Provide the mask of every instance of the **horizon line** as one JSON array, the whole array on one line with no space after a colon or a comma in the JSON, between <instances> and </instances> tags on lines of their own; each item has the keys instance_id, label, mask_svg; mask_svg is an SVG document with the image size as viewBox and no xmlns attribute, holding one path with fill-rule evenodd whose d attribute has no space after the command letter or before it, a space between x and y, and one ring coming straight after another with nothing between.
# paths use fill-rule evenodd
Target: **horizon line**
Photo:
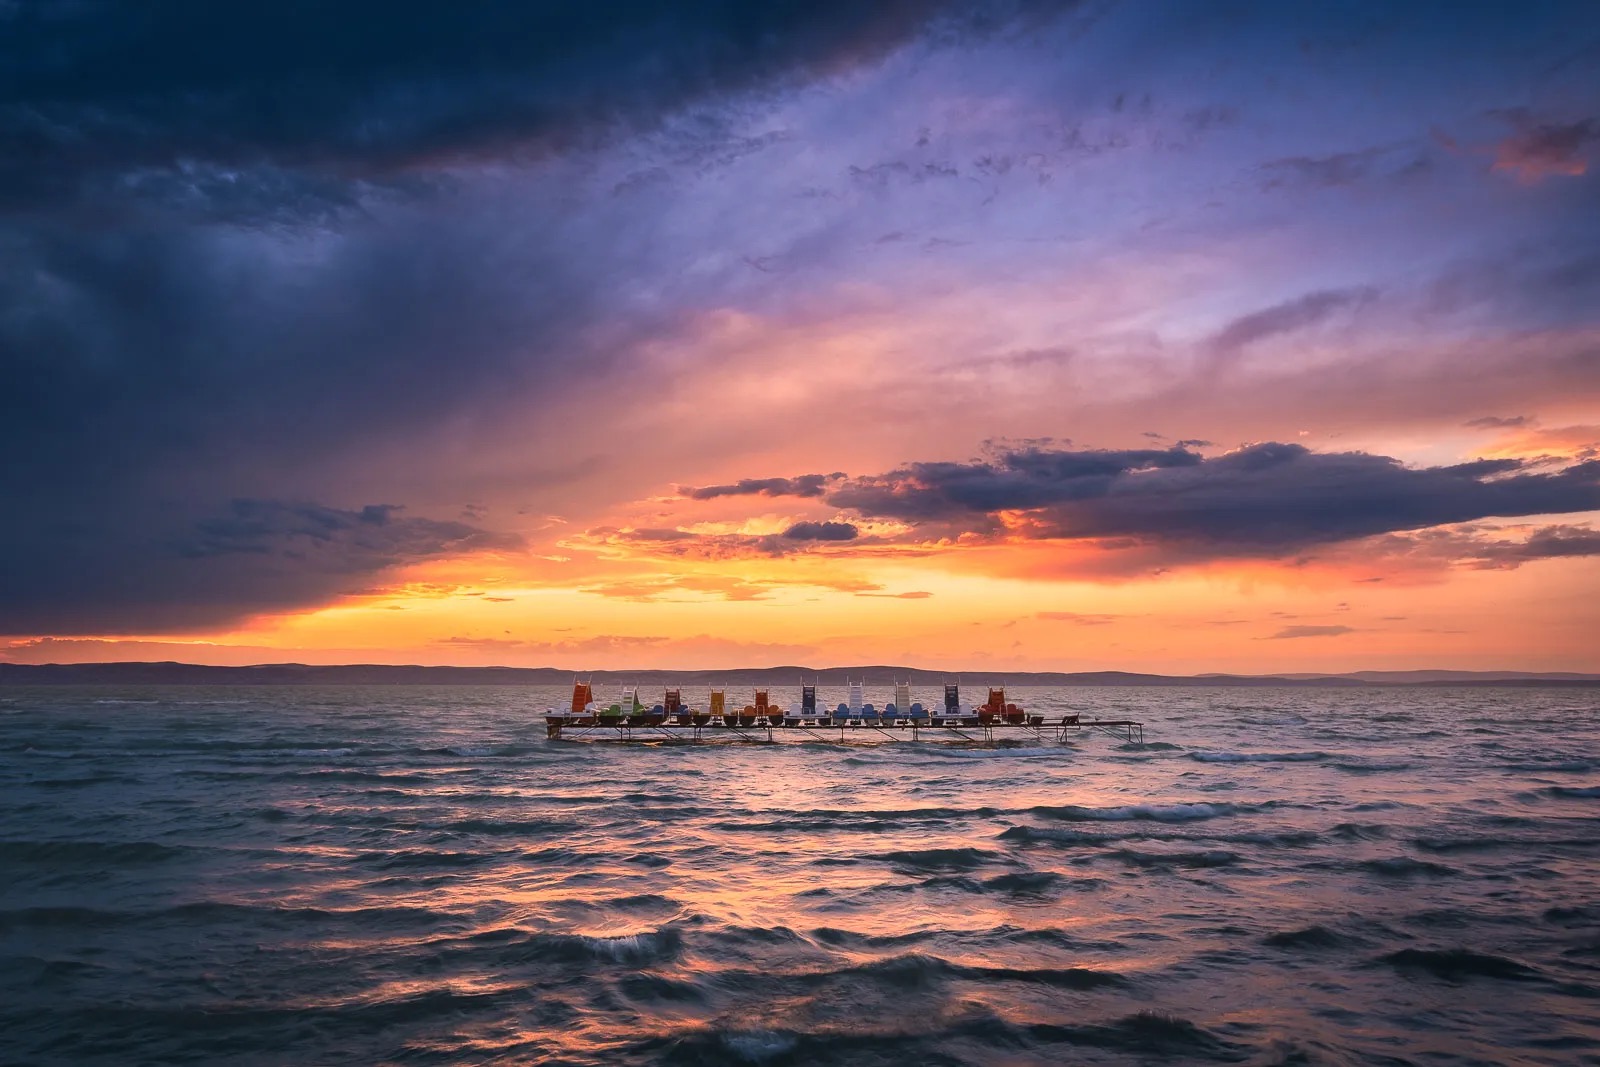
<instances>
[{"instance_id":1,"label":"horizon line","mask_svg":"<svg viewBox=\"0 0 1600 1067\"><path fill-rule=\"evenodd\" d=\"M1252 674L1220 671L1185 674L1109 669L1008 670L988 668L941 669L894 664L842 664L820 667L793 664L735 667L636 667L576 669L551 665L533 666L361 662L320 664L284 661L243 664L211 664L174 660L118 660L77 662L23 663L0 660L0 676L11 671L53 671L160 668L229 672L245 672L274 669L325 672L356 670L403 671L555 673L575 676L677 674L741 674L792 671L807 675L874 670L938 675L959 680L960 676L1029 678L1042 676L1147 678L1201 683L1223 679L1304 681L1326 679L1372 683L1370 676L1452 676L1466 680L1503 680L1600 681L1600 672L1561 670L1532 671L1507 668L1360 668L1348 671L1295 671Z\"/></svg>"}]
</instances>

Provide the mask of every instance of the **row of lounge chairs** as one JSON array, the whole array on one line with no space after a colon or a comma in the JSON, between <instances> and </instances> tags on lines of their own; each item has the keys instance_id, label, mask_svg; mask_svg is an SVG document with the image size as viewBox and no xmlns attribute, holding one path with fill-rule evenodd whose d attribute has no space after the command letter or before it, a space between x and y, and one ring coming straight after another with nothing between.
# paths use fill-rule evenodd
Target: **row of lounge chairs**
<instances>
[{"instance_id":1,"label":"row of lounge chairs","mask_svg":"<svg viewBox=\"0 0 1600 1067\"><path fill-rule=\"evenodd\" d=\"M838 704L832 711L818 707L815 685L803 685L801 701L784 709L770 700L770 690L754 690L754 700L742 708L728 708L724 690L711 690L707 708L690 708L683 702L680 689L666 689L662 703L645 708L633 687L624 689L622 701L605 708L596 707L589 682L576 682L570 711L552 711L546 719L554 726L793 728L973 727L999 725L1042 726L1045 719L1006 701L1004 688L989 688L987 702L977 707L961 708L958 684L946 684L943 705L932 709L910 699L909 683L895 683L895 699L880 708L864 701L864 683L848 682L848 702Z\"/></svg>"}]
</instances>

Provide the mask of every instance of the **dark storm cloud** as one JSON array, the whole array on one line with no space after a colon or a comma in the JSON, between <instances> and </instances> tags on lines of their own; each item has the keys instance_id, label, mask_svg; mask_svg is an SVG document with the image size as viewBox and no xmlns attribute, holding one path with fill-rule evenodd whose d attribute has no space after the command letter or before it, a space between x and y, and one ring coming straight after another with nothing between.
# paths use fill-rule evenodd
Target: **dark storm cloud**
<instances>
[{"instance_id":1,"label":"dark storm cloud","mask_svg":"<svg viewBox=\"0 0 1600 1067\"><path fill-rule=\"evenodd\" d=\"M1457 549L1457 554L1484 568L1509 568L1537 560L1600 556L1600 531L1578 526L1550 526L1537 529L1523 541L1484 539L1469 539Z\"/></svg>"},{"instance_id":2,"label":"dark storm cloud","mask_svg":"<svg viewBox=\"0 0 1600 1067\"><path fill-rule=\"evenodd\" d=\"M854 524L834 521L820 522L802 521L792 525L783 531L783 536L789 540L806 541L848 541L857 538L859 531Z\"/></svg>"},{"instance_id":3,"label":"dark storm cloud","mask_svg":"<svg viewBox=\"0 0 1600 1067\"><path fill-rule=\"evenodd\" d=\"M876 476L846 479L824 495L824 502L867 518L905 521L915 527L910 538L968 533L997 534L999 512L1013 515L1012 529L1031 539L1092 539L1109 546L1163 545L1177 557L1277 556L1324 544L1495 517L1571 513L1600 509L1600 461L1579 463L1557 471L1532 471L1512 459L1481 460L1449 466L1414 468L1388 457L1357 452L1315 453L1300 445L1268 442L1210 458L1185 450L1080 450L1021 448L969 463L920 463ZM1547 538L1518 551L1586 555L1587 537Z\"/></svg>"},{"instance_id":4,"label":"dark storm cloud","mask_svg":"<svg viewBox=\"0 0 1600 1067\"><path fill-rule=\"evenodd\" d=\"M451 9L411 0L215 4L154 0L141 3L24 4L0 6L0 210L142 191L179 199L237 195L228 185L277 184L281 198L338 204L337 187L317 187L318 176L378 180L421 167L520 153L527 157L589 145L613 133L647 128L684 105L781 81L831 73L882 54L920 31L979 32L1002 22L1023 3L954 4L900 0L871 4L785 0L756 4L727 0L675 3L478 3Z\"/></svg>"},{"instance_id":5,"label":"dark storm cloud","mask_svg":"<svg viewBox=\"0 0 1600 1067\"><path fill-rule=\"evenodd\" d=\"M670 542L694 540L698 536L692 532L675 528L641 528L625 531L625 539L637 542ZM623 532L607 529L599 529L589 533L618 534Z\"/></svg>"},{"instance_id":6,"label":"dark storm cloud","mask_svg":"<svg viewBox=\"0 0 1600 1067\"><path fill-rule=\"evenodd\" d=\"M594 307L593 264L566 261L491 233L411 223L342 236L292 268L274 260L282 245L256 244L205 228L116 231L19 225L0 231L0 449L17 460L0 467L0 492L8 511L0 521L0 558L27 562L0 582L0 626L9 631L106 632L111 627L152 630L249 614L260 587L245 578L231 594L227 568L207 567L205 587L172 574L167 612L154 589L139 593L143 616L120 607L118 586L159 559L182 533L240 496L313 496L327 466L364 446L425 437L438 422L463 409L492 413L498 397L534 386L555 387L582 369L603 369L604 363L570 339ZM284 583L314 599L317 587Z\"/></svg>"},{"instance_id":7,"label":"dark storm cloud","mask_svg":"<svg viewBox=\"0 0 1600 1067\"><path fill-rule=\"evenodd\" d=\"M1362 453L1316 453L1296 444L1264 443L1221 456L1147 470L1131 467L1111 475L1037 474L1015 492L1016 473L1010 466L976 465L946 479L972 495L977 483L988 482L990 510L1039 508L1044 500L1054 504L1039 511L1036 536L1086 538L1131 537L1285 549L1487 517L1586 511L1600 507L1600 463L1582 464L1557 473L1513 473L1520 465L1512 460L1483 461L1451 467L1411 469L1390 458Z\"/></svg>"},{"instance_id":8,"label":"dark storm cloud","mask_svg":"<svg viewBox=\"0 0 1600 1067\"><path fill-rule=\"evenodd\" d=\"M1066 450L1032 447L1001 452L991 461L976 463L916 463L880 476L846 480L823 497L828 503L866 515L911 521L940 520L1012 510L1041 508L1104 494L1116 479L1131 472L1195 465L1203 461L1201 456L1183 449L1143 450Z\"/></svg>"},{"instance_id":9,"label":"dark storm cloud","mask_svg":"<svg viewBox=\"0 0 1600 1067\"><path fill-rule=\"evenodd\" d=\"M431 435L441 427L483 424L531 395L554 404L567 384L605 375L636 337L661 334L671 301L618 313L629 278L671 273L615 238L642 225L623 210L595 219L568 210L571 190L544 169L519 170L520 188L460 197L465 163L524 164L656 126L697 105L713 114L743 94L840 72L922 34L986 33L1023 5L775 3L476 4L453 10L417 3L150 3L0 4L0 452L0 560L0 633L149 632L208 625L324 601L348 589L348 574L504 544L488 531L460 534L420 513L339 529L329 544L311 539L315 515L343 515L367 494L331 473L387 448L425 485ZM314 500L241 518L231 499ZM256 563L274 559L271 581Z\"/></svg>"},{"instance_id":10,"label":"dark storm cloud","mask_svg":"<svg viewBox=\"0 0 1600 1067\"><path fill-rule=\"evenodd\" d=\"M199 558L244 554L315 561L317 569L336 574L369 574L402 563L463 549L517 549L523 544L519 537L489 532L463 523L400 516L404 508L394 505L368 505L354 512L317 505L242 499L233 501L228 514L195 522L191 536L175 545L179 557Z\"/></svg>"},{"instance_id":11,"label":"dark storm cloud","mask_svg":"<svg viewBox=\"0 0 1600 1067\"><path fill-rule=\"evenodd\" d=\"M592 544L622 546L634 553L658 557L709 560L780 556L825 549L829 545L859 541L861 532L853 523L833 521L800 521L790 525L780 534L702 533L675 528L631 528L599 527L586 530L584 536Z\"/></svg>"},{"instance_id":12,"label":"dark storm cloud","mask_svg":"<svg viewBox=\"0 0 1600 1067\"><path fill-rule=\"evenodd\" d=\"M1573 557L1600 555L1600 532L1582 527L1558 527L1541 528L1523 544L1521 555L1524 559L1568 558Z\"/></svg>"},{"instance_id":13,"label":"dark storm cloud","mask_svg":"<svg viewBox=\"0 0 1600 1067\"><path fill-rule=\"evenodd\" d=\"M1210 339L1208 346L1213 354L1219 356L1231 355L1248 345L1273 336L1305 329L1325 321L1339 311L1365 304L1376 298L1378 291L1369 287L1318 291L1238 318L1230 322Z\"/></svg>"},{"instance_id":14,"label":"dark storm cloud","mask_svg":"<svg viewBox=\"0 0 1600 1067\"><path fill-rule=\"evenodd\" d=\"M1526 531L1522 528L1475 524L1451 528L1428 529L1388 535L1374 540L1364 547L1368 558L1427 568L1456 565L1482 570L1511 570L1532 562L1556 559L1573 559L1600 556L1600 530L1578 525L1546 525ZM1364 581L1382 581L1380 577Z\"/></svg>"},{"instance_id":15,"label":"dark storm cloud","mask_svg":"<svg viewBox=\"0 0 1600 1067\"><path fill-rule=\"evenodd\" d=\"M696 487L679 487L680 494L687 498L697 500L709 500L721 497L754 495L771 496L820 497L829 482L841 478L841 474L836 473L828 475L811 474L790 478L745 479L731 484Z\"/></svg>"},{"instance_id":16,"label":"dark storm cloud","mask_svg":"<svg viewBox=\"0 0 1600 1067\"><path fill-rule=\"evenodd\" d=\"M80 518L36 517L60 542L49 556L13 557L0 575L1 633L86 631L90 621L101 630L178 630L223 624L238 619L242 604L257 612L288 610L368 588L375 577L392 568L467 551L518 551L522 539L457 522L410 517L393 505L370 505L354 510L271 500L239 499L227 504L224 511L183 522L158 522L144 515L110 516L113 521L134 520L120 537L108 537L104 527Z\"/></svg>"}]
</instances>

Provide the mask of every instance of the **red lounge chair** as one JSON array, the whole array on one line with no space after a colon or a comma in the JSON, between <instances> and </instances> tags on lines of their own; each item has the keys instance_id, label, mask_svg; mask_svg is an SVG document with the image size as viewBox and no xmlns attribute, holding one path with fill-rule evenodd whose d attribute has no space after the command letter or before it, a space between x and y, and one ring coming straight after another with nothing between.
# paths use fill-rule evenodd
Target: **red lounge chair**
<instances>
[{"instance_id":1,"label":"red lounge chair","mask_svg":"<svg viewBox=\"0 0 1600 1067\"><path fill-rule=\"evenodd\" d=\"M989 726L999 723L1005 715L1006 706L1004 688L998 689L990 688L988 699L978 710L979 721L981 725Z\"/></svg>"}]
</instances>

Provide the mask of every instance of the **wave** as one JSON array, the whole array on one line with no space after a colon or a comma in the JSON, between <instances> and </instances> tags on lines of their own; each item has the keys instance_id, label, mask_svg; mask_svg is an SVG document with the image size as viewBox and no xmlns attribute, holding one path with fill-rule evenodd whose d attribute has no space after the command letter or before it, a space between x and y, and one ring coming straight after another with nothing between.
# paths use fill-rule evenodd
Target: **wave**
<instances>
[{"instance_id":1,"label":"wave","mask_svg":"<svg viewBox=\"0 0 1600 1067\"><path fill-rule=\"evenodd\" d=\"M1065 820L1108 821L1123 821L1144 820L1162 822L1186 822L1259 811L1263 807L1225 803L1196 802L1162 805L1142 804L1100 808L1075 805L1037 806L1026 810L1030 813Z\"/></svg>"},{"instance_id":2,"label":"wave","mask_svg":"<svg viewBox=\"0 0 1600 1067\"><path fill-rule=\"evenodd\" d=\"M846 1062L896 1063L915 1062L940 1063L969 1062L952 1058L948 1050L965 1046L1001 1051L1008 1062L1020 1049L1093 1048L1121 1054L1160 1060L1201 1058L1223 1062L1246 1060L1250 1051L1182 1018L1143 1011L1107 1022L1086 1024L1014 1023L984 1012L938 1026L935 1019L916 1020L930 1027L922 1032L908 1031L903 1024L884 1031L834 1030L807 1032L784 1029L706 1028L675 1035L651 1037L629 1047L630 1060L671 1065L796 1064ZM1056 1052L1051 1059L1071 1054Z\"/></svg>"},{"instance_id":3,"label":"wave","mask_svg":"<svg viewBox=\"0 0 1600 1067\"><path fill-rule=\"evenodd\" d=\"M1299 849L1312 847L1323 842L1323 835L1313 831L1256 832L1212 834L1208 835L1180 830L1173 832L1131 827L1121 832L1106 830L1087 830L1019 825L1010 827L997 835L998 839L1025 842L1041 842L1059 845L1105 846L1127 840L1186 842L1212 841L1234 845L1248 845L1276 849Z\"/></svg>"},{"instance_id":4,"label":"wave","mask_svg":"<svg viewBox=\"0 0 1600 1067\"><path fill-rule=\"evenodd\" d=\"M1303 725L1308 722L1305 716L1295 713L1272 715L1240 715L1233 720L1239 724L1257 726L1282 726Z\"/></svg>"},{"instance_id":5,"label":"wave","mask_svg":"<svg viewBox=\"0 0 1600 1067\"><path fill-rule=\"evenodd\" d=\"M545 836L569 833L583 828L587 824L570 820L542 819L509 819L471 818L429 825L425 828L451 833L490 836Z\"/></svg>"},{"instance_id":6,"label":"wave","mask_svg":"<svg viewBox=\"0 0 1600 1067\"><path fill-rule=\"evenodd\" d=\"M798 809L775 818L736 819L711 824L714 829L731 832L776 833L824 833L844 832L877 833L921 826L937 826L971 818L989 818L1001 813L999 809L984 807L964 808L937 807L886 810ZM751 816L773 814L750 812Z\"/></svg>"},{"instance_id":7,"label":"wave","mask_svg":"<svg viewBox=\"0 0 1600 1067\"><path fill-rule=\"evenodd\" d=\"M394 852L371 851L358 854L354 859L379 870L446 868L458 868L475 866L500 857L505 854L484 852L449 852L430 850L403 850Z\"/></svg>"},{"instance_id":8,"label":"wave","mask_svg":"<svg viewBox=\"0 0 1600 1067\"><path fill-rule=\"evenodd\" d=\"M973 894L981 894L985 892L983 885L972 878L962 875L947 874L930 877L910 888L918 888L930 890L951 890Z\"/></svg>"},{"instance_id":9,"label":"wave","mask_svg":"<svg viewBox=\"0 0 1600 1067\"><path fill-rule=\"evenodd\" d=\"M1573 799L1595 799L1600 798L1600 786L1569 787L1565 786L1551 786L1539 790L1540 794L1554 798Z\"/></svg>"},{"instance_id":10,"label":"wave","mask_svg":"<svg viewBox=\"0 0 1600 1067\"><path fill-rule=\"evenodd\" d=\"M1215 868L1231 866L1240 861L1240 855L1224 850L1191 851L1170 853L1147 852L1130 849L1116 849L1106 854L1108 858L1116 859L1130 866L1149 869L1170 868Z\"/></svg>"},{"instance_id":11,"label":"wave","mask_svg":"<svg viewBox=\"0 0 1600 1067\"><path fill-rule=\"evenodd\" d=\"M1271 947L1290 949L1328 949L1344 947L1350 943L1349 939L1321 925L1314 925L1306 928L1275 933L1262 938L1263 943Z\"/></svg>"},{"instance_id":12,"label":"wave","mask_svg":"<svg viewBox=\"0 0 1600 1067\"><path fill-rule=\"evenodd\" d=\"M634 911L645 910L679 910L683 907L680 902L664 895L653 893L644 893L627 896L609 898L603 903L606 909Z\"/></svg>"},{"instance_id":13,"label":"wave","mask_svg":"<svg viewBox=\"0 0 1600 1067\"><path fill-rule=\"evenodd\" d=\"M619 981L619 986L624 995L636 1003L649 1004L700 1004L706 1000L706 994L694 983L651 973L638 973L625 976Z\"/></svg>"},{"instance_id":14,"label":"wave","mask_svg":"<svg viewBox=\"0 0 1600 1067\"><path fill-rule=\"evenodd\" d=\"M1468 735L1463 718L1492 707L1472 691L1268 696L1256 717L1305 711L1308 725L1246 728L1218 709L1233 693L1129 692L1113 716L1162 721L1142 748L1103 738L1077 748L935 750L935 745L548 746L519 689L483 703L398 688L308 711L295 689L239 709L88 708L83 695L0 719L0 887L0 941L13 949L0 978L18 1062L224 1060L637 1063L1246 1062L1425 1060L1431 1030L1407 1029L1389 1009L1409 988L1473 1001L1449 1021L1464 1042L1555 1062L1590 1050L1520 1026L1518 991L1559 1008L1591 1008L1600 914L1584 874L1600 852L1593 702L1562 696L1563 730L1534 725L1510 696L1495 735ZM1348 1023L1305 1038L1230 1014L1258 965L1336 982L1267 990L1265 1006L1338 1014ZM1415 709L1382 744L1317 734L1333 720L1349 735L1380 733L1373 714ZM506 999L449 999L449 992L504 988ZM1416 739L1433 724L1450 724L1435 742Z\"/></svg>"},{"instance_id":15,"label":"wave","mask_svg":"<svg viewBox=\"0 0 1600 1067\"><path fill-rule=\"evenodd\" d=\"M1029 842L1046 842L1061 844L1103 845L1110 842L1138 835L1097 833L1068 829L1020 825L1007 828L998 835L999 839Z\"/></svg>"},{"instance_id":16,"label":"wave","mask_svg":"<svg viewBox=\"0 0 1600 1067\"><path fill-rule=\"evenodd\" d=\"M1348 773L1361 774L1370 774L1410 770L1416 767L1414 763L1401 761L1363 760L1341 759L1331 763L1334 768Z\"/></svg>"},{"instance_id":17,"label":"wave","mask_svg":"<svg viewBox=\"0 0 1600 1067\"><path fill-rule=\"evenodd\" d=\"M1115 972L1082 967L1052 968L1026 968L961 964L937 956L913 952L834 969L768 976L772 979L806 988L823 987L841 983L856 984L863 978L898 989L924 989L955 980L983 983L1015 983L1041 985L1060 989L1089 990L1128 986L1128 980Z\"/></svg>"},{"instance_id":18,"label":"wave","mask_svg":"<svg viewBox=\"0 0 1600 1067\"><path fill-rule=\"evenodd\" d=\"M1286 831L1279 833L1249 833L1221 835L1214 839L1234 844L1251 844L1271 848L1306 848L1322 842L1322 835L1311 831Z\"/></svg>"},{"instance_id":19,"label":"wave","mask_svg":"<svg viewBox=\"0 0 1600 1067\"><path fill-rule=\"evenodd\" d=\"M828 946L851 949L877 949L901 947L927 942L944 936L944 931L926 930L894 935L875 935L828 927L819 927L810 932L811 938Z\"/></svg>"},{"instance_id":20,"label":"wave","mask_svg":"<svg viewBox=\"0 0 1600 1067\"><path fill-rule=\"evenodd\" d=\"M0 865L19 864L62 865L103 865L109 867L141 865L168 862L195 851L187 846L172 846L151 842L57 841L24 841L0 841Z\"/></svg>"},{"instance_id":21,"label":"wave","mask_svg":"<svg viewBox=\"0 0 1600 1067\"><path fill-rule=\"evenodd\" d=\"M339 783L382 783L388 785L431 785L436 783L435 775L413 772L389 772L348 769L320 769L310 770L285 771L263 776L274 781L293 781ZM246 773L239 776L253 776Z\"/></svg>"},{"instance_id":22,"label":"wave","mask_svg":"<svg viewBox=\"0 0 1600 1067\"><path fill-rule=\"evenodd\" d=\"M1320 751L1302 752L1258 753L1221 752L1190 752L1188 758L1207 763L1301 762L1313 762L1328 759L1328 754Z\"/></svg>"},{"instance_id":23,"label":"wave","mask_svg":"<svg viewBox=\"0 0 1600 1067\"><path fill-rule=\"evenodd\" d=\"M1586 760L1569 760L1554 762L1527 762L1499 764L1500 769L1513 771L1535 773L1583 773L1595 769L1596 763Z\"/></svg>"},{"instance_id":24,"label":"wave","mask_svg":"<svg viewBox=\"0 0 1600 1067\"><path fill-rule=\"evenodd\" d=\"M539 792L535 799L542 804L558 806L599 806L617 803L617 797L605 794L568 794ZM486 798L503 801L508 798L500 794L478 794ZM465 799L458 796L453 799Z\"/></svg>"},{"instance_id":25,"label":"wave","mask_svg":"<svg viewBox=\"0 0 1600 1067\"><path fill-rule=\"evenodd\" d=\"M1503 849L1574 848L1600 848L1600 835L1578 837L1553 837L1533 838L1511 837L1441 838L1414 838L1413 844L1426 851L1443 854L1459 852L1488 851Z\"/></svg>"},{"instance_id":26,"label":"wave","mask_svg":"<svg viewBox=\"0 0 1600 1067\"><path fill-rule=\"evenodd\" d=\"M871 855L867 858L883 860L899 868L919 871L972 870L984 865L1000 861L1002 857L997 853L972 847L913 850L900 850Z\"/></svg>"},{"instance_id":27,"label":"wave","mask_svg":"<svg viewBox=\"0 0 1600 1067\"><path fill-rule=\"evenodd\" d=\"M952 976L968 981L1017 983L1047 986L1051 988L1082 991L1125 987L1130 984L1126 978L1114 972L1082 967L1056 968L1019 968L988 966L969 966L948 964Z\"/></svg>"},{"instance_id":28,"label":"wave","mask_svg":"<svg viewBox=\"0 0 1600 1067\"><path fill-rule=\"evenodd\" d=\"M30 787L46 789L71 789L106 784L138 784L143 780L130 774L104 773L80 777L48 779L34 779L28 782Z\"/></svg>"},{"instance_id":29,"label":"wave","mask_svg":"<svg viewBox=\"0 0 1600 1067\"><path fill-rule=\"evenodd\" d=\"M8 955L6 959L7 971L31 988L70 996L82 987L82 983L89 977L109 973L110 967L85 961L56 958L52 959L31 955Z\"/></svg>"},{"instance_id":30,"label":"wave","mask_svg":"<svg viewBox=\"0 0 1600 1067\"><path fill-rule=\"evenodd\" d=\"M681 936L675 928L665 928L660 930L608 937L577 935L577 943L596 958L631 964L662 961L676 954L681 944Z\"/></svg>"},{"instance_id":31,"label":"wave","mask_svg":"<svg viewBox=\"0 0 1600 1067\"><path fill-rule=\"evenodd\" d=\"M1053 872L1025 871L1001 875L985 880L983 887L990 890L1020 895L1033 895L1040 894L1054 887L1063 881L1063 876Z\"/></svg>"},{"instance_id":32,"label":"wave","mask_svg":"<svg viewBox=\"0 0 1600 1067\"><path fill-rule=\"evenodd\" d=\"M1402 856L1364 860L1355 865L1361 869L1380 875L1394 877L1433 876L1451 876L1458 873L1454 868L1441 864Z\"/></svg>"},{"instance_id":33,"label":"wave","mask_svg":"<svg viewBox=\"0 0 1600 1067\"><path fill-rule=\"evenodd\" d=\"M1036 1039L1054 1040L1073 1045L1088 1046L1164 1059L1199 1056L1226 1061L1245 1059L1246 1053L1236 1045L1183 1018L1146 1011L1142 1011L1107 1023L1076 1025L1036 1024L1026 1027L1026 1032Z\"/></svg>"},{"instance_id":34,"label":"wave","mask_svg":"<svg viewBox=\"0 0 1600 1067\"><path fill-rule=\"evenodd\" d=\"M176 1003L94 1005L86 1009L67 1009L68 1018L59 1024L68 1027L79 1025L70 1015L79 1015L87 1026L105 1028L118 1036L117 1043L141 1038L149 1042L153 1033L210 1035L213 1054L204 1058L209 1062L219 1062L214 1049L252 1047L271 1033L303 1035L308 1029L333 1040L378 1033L396 1026L413 1026L435 1019L455 1019L515 1001L522 994L515 988L464 991L447 988L435 988L404 996L357 1000L333 999L285 1004L262 1005L248 1001L192 1004ZM112 1057L109 1062L151 1062L155 1059L145 1047L139 1056Z\"/></svg>"},{"instance_id":35,"label":"wave","mask_svg":"<svg viewBox=\"0 0 1600 1067\"><path fill-rule=\"evenodd\" d=\"M927 751L918 754L942 759L963 760L978 760L991 759L1010 760L1035 758L1060 759L1072 751L1060 745L1041 746L1020 744L1016 742L976 743L971 747L949 742L935 741L929 743Z\"/></svg>"},{"instance_id":36,"label":"wave","mask_svg":"<svg viewBox=\"0 0 1600 1067\"><path fill-rule=\"evenodd\" d=\"M431 942L427 944L442 961L457 955L465 955L474 967L546 966L553 967L605 963L634 967L666 963L676 958L682 950L683 938L678 926L667 925L656 929L616 935L592 935L572 933L530 932L513 926L481 931L465 937Z\"/></svg>"},{"instance_id":37,"label":"wave","mask_svg":"<svg viewBox=\"0 0 1600 1067\"><path fill-rule=\"evenodd\" d=\"M1447 981L1457 982L1472 978L1483 977L1517 981L1537 980L1540 976L1533 968L1510 958L1463 949L1428 950L1420 949L1404 949L1380 957L1378 961L1404 971L1422 971Z\"/></svg>"},{"instance_id":38,"label":"wave","mask_svg":"<svg viewBox=\"0 0 1600 1067\"><path fill-rule=\"evenodd\" d=\"M1540 843L1524 839L1487 837L1473 838L1440 838L1421 837L1412 839L1412 844L1425 851L1440 854L1491 850L1503 848L1519 847Z\"/></svg>"},{"instance_id":39,"label":"wave","mask_svg":"<svg viewBox=\"0 0 1600 1067\"><path fill-rule=\"evenodd\" d=\"M392 906L343 909L257 905L211 901L203 901L150 910L122 910L75 906L20 908L0 911L0 933L31 929L67 928L72 929L133 927L173 923L186 926L208 923L221 923L236 927L253 926L373 926L411 930L418 926L437 926L463 921L458 914L424 907Z\"/></svg>"},{"instance_id":40,"label":"wave","mask_svg":"<svg viewBox=\"0 0 1600 1067\"><path fill-rule=\"evenodd\" d=\"M451 757L455 759L496 759L514 757L537 763L550 762L548 747L542 743L532 743L504 741L491 743L409 747L395 750L395 754L410 757Z\"/></svg>"}]
</instances>

